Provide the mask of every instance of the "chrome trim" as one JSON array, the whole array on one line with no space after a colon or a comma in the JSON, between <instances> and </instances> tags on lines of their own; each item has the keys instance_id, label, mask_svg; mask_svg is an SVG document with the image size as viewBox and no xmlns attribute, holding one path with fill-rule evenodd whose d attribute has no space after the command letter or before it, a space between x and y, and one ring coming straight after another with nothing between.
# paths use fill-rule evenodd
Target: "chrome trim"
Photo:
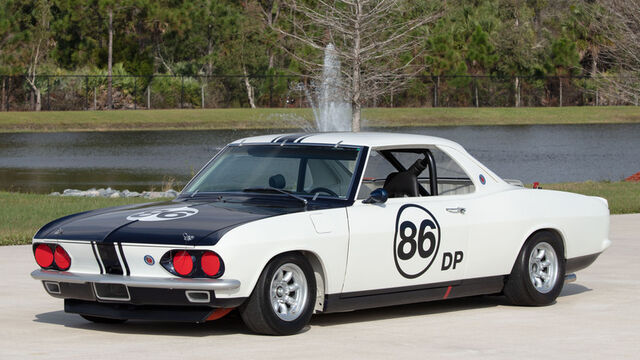
<instances>
[{"instance_id":1,"label":"chrome trim","mask_svg":"<svg viewBox=\"0 0 640 360\"><path fill-rule=\"evenodd\" d=\"M537 292L543 294L547 294L555 288L555 284L559 281L559 268L560 268L558 255L557 255L553 246L546 242L543 241L536 243L530 254L528 262L528 272L531 283Z\"/></svg>"},{"instance_id":2,"label":"chrome trim","mask_svg":"<svg viewBox=\"0 0 640 360\"><path fill-rule=\"evenodd\" d=\"M456 208L446 208L446 211L452 213L457 213L464 214L466 213L466 209L462 207L458 207Z\"/></svg>"},{"instance_id":3,"label":"chrome trim","mask_svg":"<svg viewBox=\"0 0 640 360\"><path fill-rule=\"evenodd\" d=\"M269 295L271 299L271 306L277 317L285 321L293 321L299 318L303 314L304 310L312 300L310 297L307 280L301 268L295 264L291 263L285 263L276 270L272 278L271 282Z\"/></svg>"},{"instance_id":4,"label":"chrome trim","mask_svg":"<svg viewBox=\"0 0 640 360\"><path fill-rule=\"evenodd\" d=\"M502 179L508 184L520 187L524 187L524 185L522 181L521 180L513 179Z\"/></svg>"},{"instance_id":5,"label":"chrome trim","mask_svg":"<svg viewBox=\"0 0 640 360\"><path fill-rule=\"evenodd\" d=\"M53 294L61 294L60 286L58 282L44 281L43 282L44 286L48 293ZM54 286L54 288L53 288L49 286Z\"/></svg>"},{"instance_id":6,"label":"chrome trim","mask_svg":"<svg viewBox=\"0 0 640 360\"><path fill-rule=\"evenodd\" d=\"M93 290L95 295L98 300L109 301L117 301L126 302L131 301L131 296L129 291L128 286L124 285L125 289L127 293L127 297L125 298L108 297L104 297L100 296L98 291L96 287L96 283L92 283ZM122 284L118 284L116 285L120 285Z\"/></svg>"},{"instance_id":7,"label":"chrome trim","mask_svg":"<svg viewBox=\"0 0 640 360\"><path fill-rule=\"evenodd\" d=\"M32 278L37 280L48 281L74 283L92 283L121 284L130 287L156 288L201 290L231 290L239 288L241 283L237 280L225 279L205 279L201 278L197 279L185 278L163 278L132 276L127 276L106 274L102 275L98 274L81 274L59 271L37 269L31 273Z\"/></svg>"},{"instance_id":8,"label":"chrome trim","mask_svg":"<svg viewBox=\"0 0 640 360\"><path fill-rule=\"evenodd\" d=\"M569 283L574 282L577 280L577 276L575 274L571 273L572 274L566 274L565 277L564 282L565 284Z\"/></svg>"},{"instance_id":9,"label":"chrome trim","mask_svg":"<svg viewBox=\"0 0 640 360\"><path fill-rule=\"evenodd\" d=\"M210 292L206 291L198 291L188 290L184 292L189 302L194 303L210 303L211 299L210 296ZM204 299L199 299L193 296L195 295L205 295Z\"/></svg>"}]
</instances>

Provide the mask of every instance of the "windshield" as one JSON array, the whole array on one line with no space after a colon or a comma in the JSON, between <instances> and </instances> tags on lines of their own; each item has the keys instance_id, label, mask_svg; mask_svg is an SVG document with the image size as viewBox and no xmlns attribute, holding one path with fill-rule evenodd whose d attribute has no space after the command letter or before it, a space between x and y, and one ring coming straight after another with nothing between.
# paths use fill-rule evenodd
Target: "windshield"
<instances>
[{"instance_id":1,"label":"windshield","mask_svg":"<svg viewBox=\"0 0 640 360\"><path fill-rule=\"evenodd\" d=\"M184 190L185 194L217 192L270 192L277 193L286 192L300 196L318 196L344 199L348 197L360 149L342 147L298 145L247 145L239 146L235 145L228 147L203 169L200 173Z\"/></svg>"}]
</instances>

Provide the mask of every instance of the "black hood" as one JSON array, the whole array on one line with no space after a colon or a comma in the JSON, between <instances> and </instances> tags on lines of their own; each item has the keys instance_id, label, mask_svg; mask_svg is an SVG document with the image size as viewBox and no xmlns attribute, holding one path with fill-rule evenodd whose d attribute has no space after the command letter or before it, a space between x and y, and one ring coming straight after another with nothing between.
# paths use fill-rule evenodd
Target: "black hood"
<instances>
[{"instance_id":1,"label":"black hood","mask_svg":"<svg viewBox=\"0 0 640 360\"><path fill-rule=\"evenodd\" d=\"M253 221L273 216L309 210L299 206L275 206L253 201L222 201L218 199L213 201L197 200L184 201L178 200L166 202L135 205L91 211L77 214L56 220L46 225L36 234L35 238L59 239L102 242L116 242L157 244L214 245L224 233L237 226Z\"/></svg>"}]
</instances>

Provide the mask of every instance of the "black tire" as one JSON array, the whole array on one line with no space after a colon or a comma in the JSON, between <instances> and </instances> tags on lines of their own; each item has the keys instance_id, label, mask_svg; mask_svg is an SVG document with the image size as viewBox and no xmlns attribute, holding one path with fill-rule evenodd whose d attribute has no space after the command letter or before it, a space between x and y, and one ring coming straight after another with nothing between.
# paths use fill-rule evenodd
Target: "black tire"
<instances>
[{"instance_id":1,"label":"black tire","mask_svg":"<svg viewBox=\"0 0 640 360\"><path fill-rule=\"evenodd\" d=\"M127 321L127 319L117 319L100 317L96 316L86 315L80 314L81 317L87 320L95 323L110 324L118 324L123 323Z\"/></svg>"},{"instance_id":2,"label":"black tire","mask_svg":"<svg viewBox=\"0 0 640 360\"><path fill-rule=\"evenodd\" d=\"M552 304L556 299L560 293L564 284L565 270L566 261L564 258L564 247L562 241L554 234L550 232L542 231L533 235L526 241L521 250L512 269L512 271L507 280L503 291L505 295L513 305L530 306L542 306ZM545 247L545 243L551 246L555 253L557 271L555 271L555 281L552 286L548 284L546 291L542 291L537 288L530 276L530 261L531 253L538 247Z\"/></svg>"},{"instance_id":3,"label":"black tire","mask_svg":"<svg viewBox=\"0 0 640 360\"><path fill-rule=\"evenodd\" d=\"M249 329L258 334L273 335L289 335L296 334L307 325L312 315L315 304L316 294L316 285L315 276L312 267L303 256L295 254L283 254L271 260L264 269L249 299L239 308L242 319ZM305 278L307 286L306 297L299 313L298 317L290 321L285 321L277 315L271 303L271 288L272 280L276 274L276 271L287 264L292 264L297 266L302 272Z\"/></svg>"}]
</instances>

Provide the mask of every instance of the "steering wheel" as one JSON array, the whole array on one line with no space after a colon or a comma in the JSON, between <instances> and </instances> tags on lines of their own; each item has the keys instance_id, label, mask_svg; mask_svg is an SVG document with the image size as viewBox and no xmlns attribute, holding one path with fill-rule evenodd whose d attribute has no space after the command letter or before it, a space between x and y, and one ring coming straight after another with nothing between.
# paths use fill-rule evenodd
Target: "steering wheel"
<instances>
[{"instance_id":1,"label":"steering wheel","mask_svg":"<svg viewBox=\"0 0 640 360\"><path fill-rule=\"evenodd\" d=\"M318 192L323 192L335 197L339 197L339 195L333 191L327 188L323 187L318 187L311 189L309 192L309 194L320 193Z\"/></svg>"}]
</instances>

